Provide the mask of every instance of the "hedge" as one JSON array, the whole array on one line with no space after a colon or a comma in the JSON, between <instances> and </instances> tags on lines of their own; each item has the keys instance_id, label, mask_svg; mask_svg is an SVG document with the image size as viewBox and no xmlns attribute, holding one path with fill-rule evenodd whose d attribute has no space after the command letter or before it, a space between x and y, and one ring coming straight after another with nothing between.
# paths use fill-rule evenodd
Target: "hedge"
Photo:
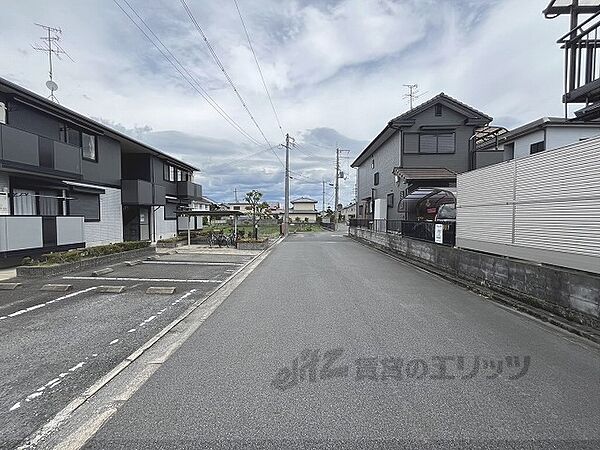
<instances>
[{"instance_id":1,"label":"hedge","mask_svg":"<svg viewBox=\"0 0 600 450\"><path fill-rule=\"evenodd\" d=\"M128 241L124 242L92 247L83 249L69 250L69 251L44 254L37 259L27 257L23 259L23 265L51 265L77 261L84 259L96 257L138 249L145 248L150 245L150 241Z\"/></svg>"}]
</instances>

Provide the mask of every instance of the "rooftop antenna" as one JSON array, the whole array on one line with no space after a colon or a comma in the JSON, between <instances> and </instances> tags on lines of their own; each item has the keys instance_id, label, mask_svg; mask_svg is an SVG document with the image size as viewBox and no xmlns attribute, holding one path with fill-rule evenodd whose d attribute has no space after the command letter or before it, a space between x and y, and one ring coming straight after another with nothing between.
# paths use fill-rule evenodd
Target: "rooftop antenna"
<instances>
[{"instance_id":1,"label":"rooftop antenna","mask_svg":"<svg viewBox=\"0 0 600 450\"><path fill-rule=\"evenodd\" d=\"M420 97L426 93L427 92L421 93L419 92L417 84L404 84L403 86L407 88L408 88L409 92L405 94L404 94L403 98L409 100L410 110L414 109L413 108L413 102Z\"/></svg>"},{"instance_id":2,"label":"rooftop antenna","mask_svg":"<svg viewBox=\"0 0 600 450\"><path fill-rule=\"evenodd\" d=\"M49 69L49 79L46 83L46 87L50 90L50 95L47 97L52 101L59 103L59 102L54 93L54 92L58 90L58 85L53 79L53 66L52 55L54 54L61 61L61 54L66 55L70 60L74 62L68 53L61 47L60 42L62 31L60 28L56 28L36 23L34 24L45 31L45 35L39 38L43 45L32 45L32 49L43 52L48 53Z\"/></svg>"}]
</instances>

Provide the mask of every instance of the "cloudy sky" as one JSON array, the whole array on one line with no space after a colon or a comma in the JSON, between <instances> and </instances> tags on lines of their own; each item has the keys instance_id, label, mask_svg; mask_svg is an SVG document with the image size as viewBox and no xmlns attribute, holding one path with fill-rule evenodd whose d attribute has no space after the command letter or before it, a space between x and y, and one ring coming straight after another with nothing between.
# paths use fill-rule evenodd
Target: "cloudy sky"
<instances>
[{"instance_id":1,"label":"cloudy sky","mask_svg":"<svg viewBox=\"0 0 600 450\"><path fill-rule=\"evenodd\" d=\"M351 151L341 164L348 176L340 185L344 204L353 198L354 175L348 165L389 120L408 109L404 84L418 83L422 102L442 91L495 117L494 124L510 127L544 116L562 115L562 54L556 41L569 27L565 19L546 20L541 13L549 0L237 0L284 132L294 137L298 145L291 151L291 196L311 196L321 201L321 180L333 181L336 146ZM203 185L205 194L219 201L232 200L235 187L241 193L257 188L270 200L283 199L283 167L275 155L284 160L283 138L263 87L233 0L187 0L190 10L260 128L255 125L215 61L180 0L25 0L3 4L0 27L3 31L0 43L0 76L46 96L47 58L31 48L42 34L35 22L62 28L61 46L74 58L56 61L54 77L60 87L57 96L63 105L97 119L201 168L195 180ZM169 49L162 52L179 60L179 73L117 6L121 6L156 43L157 38ZM197 91L208 93L221 115ZM326 205L332 205L332 189L327 186ZM268 150L267 141L276 148Z\"/></svg>"}]
</instances>

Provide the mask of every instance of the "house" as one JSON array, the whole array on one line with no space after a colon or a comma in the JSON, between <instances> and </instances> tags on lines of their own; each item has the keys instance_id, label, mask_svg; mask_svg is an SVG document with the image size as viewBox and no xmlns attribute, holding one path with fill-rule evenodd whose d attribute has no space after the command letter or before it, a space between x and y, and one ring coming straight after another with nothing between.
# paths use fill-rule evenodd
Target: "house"
<instances>
[{"instance_id":1,"label":"house","mask_svg":"<svg viewBox=\"0 0 600 450\"><path fill-rule=\"evenodd\" d=\"M341 214L346 221L356 218L356 203L352 203L341 209Z\"/></svg>"},{"instance_id":2,"label":"house","mask_svg":"<svg viewBox=\"0 0 600 450\"><path fill-rule=\"evenodd\" d=\"M289 218L291 222L297 222L299 221L304 222L315 223L317 220L317 212L316 207L317 201L307 197L301 197L291 201L292 207L289 212Z\"/></svg>"},{"instance_id":3,"label":"house","mask_svg":"<svg viewBox=\"0 0 600 450\"><path fill-rule=\"evenodd\" d=\"M501 161L503 156L501 151L490 151L477 161L473 140L477 132L489 125L491 117L445 94L441 94L391 120L350 166L357 169L357 218L406 219L410 216L405 199L412 194L421 196L426 188L454 187L456 182L456 174Z\"/></svg>"},{"instance_id":4,"label":"house","mask_svg":"<svg viewBox=\"0 0 600 450\"><path fill-rule=\"evenodd\" d=\"M225 204L228 210L233 211L240 211L246 213L249 206L249 204L245 201L240 202L238 201L234 201L232 202L228 202Z\"/></svg>"},{"instance_id":5,"label":"house","mask_svg":"<svg viewBox=\"0 0 600 450\"><path fill-rule=\"evenodd\" d=\"M479 152L495 149L503 152L503 160L509 160L523 157L546 150L562 147L600 134L600 123L596 122L552 117L544 117L509 131L493 134L476 145Z\"/></svg>"},{"instance_id":6,"label":"house","mask_svg":"<svg viewBox=\"0 0 600 450\"><path fill-rule=\"evenodd\" d=\"M202 196L202 187L193 182L193 172L197 169L158 150L8 81L0 78L0 258L14 261L26 256L53 251L118 242L125 240L156 240L177 234L176 209L187 207Z\"/></svg>"},{"instance_id":7,"label":"house","mask_svg":"<svg viewBox=\"0 0 600 450\"><path fill-rule=\"evenodd\" d=\"M269 206L269 212L272 217L276 219L278 219L284 215L284 210L279 202L268 202Z\"/></svg>"},{"instance_id":8,"label":"house","mask_svg":"<svg viewBox=\"0 0 600 450\"><path fill-rule=\"evenodd\" d=\"M189 226L190 230L202 230L205 224L208 224L210 216L197 216L195 215L188 218L184 216L178 218L178 225L177 223L178 232L186 232ZM217 204L208 198L204 196L190 202L188 210L192 211L210 211Z\"/></svg>"}]
</instances>

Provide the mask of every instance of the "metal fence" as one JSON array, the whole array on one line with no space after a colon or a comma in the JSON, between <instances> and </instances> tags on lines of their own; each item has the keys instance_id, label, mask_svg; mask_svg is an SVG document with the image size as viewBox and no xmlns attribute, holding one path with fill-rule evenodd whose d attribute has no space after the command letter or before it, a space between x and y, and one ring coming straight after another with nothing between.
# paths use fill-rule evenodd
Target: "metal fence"
<instances>
[{"instance_id":1,"label":"metal fence","mask_svg":"<svg viewBox=\"0 0 600 450\"><path fill-rule=\"evenodd\" d=\"M397 220L375 219L350 219L349 224L350 228L360 228L382 233L390 233L397 234L415 239L451 246L455 246L456 226L456 222L415 221ZM438 232L437 240L436 237L436 227Z\"/></svg>"}]
</instances>

